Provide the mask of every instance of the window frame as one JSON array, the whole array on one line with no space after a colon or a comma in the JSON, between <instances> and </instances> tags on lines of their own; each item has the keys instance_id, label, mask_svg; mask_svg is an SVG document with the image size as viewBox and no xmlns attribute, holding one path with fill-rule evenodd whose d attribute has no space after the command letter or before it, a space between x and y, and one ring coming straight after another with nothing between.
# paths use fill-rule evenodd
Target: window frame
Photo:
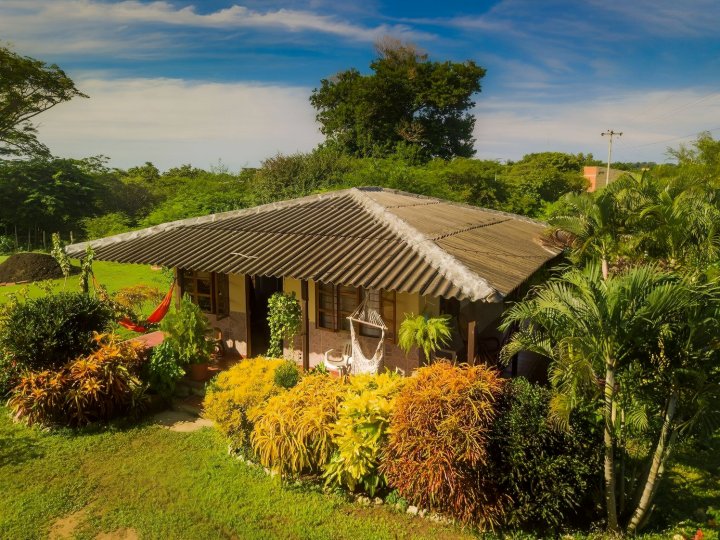
<instances>
[{"instance_id":1,"label":"window frame","mask_svg":"<svg viewBox=\"0 0 720 540\"><path fill-rule=\"evenodd\" d=\"M226 274L221 274L214 272L201 271L185 269L178 269L179 284L181 296L188 294L194 304L198 305L205 314L215 315L218 320L229 316L229 276ZM210 293L203 293L198 291L198 281L209 279L206 277L199 277L198 273L209 274L210 286ZM210 299L210 310L204 309L198 300L198 297ZM185 284L189 281L193 281L193 291L188 291ZM223 293L228 296L223 301L219 301L218 295Z\"/></svg>"},{"instance_id":2,"label":"window frame","mask_svg":"<svg viewBox=\"0 0 720 540\"><path fill-rule=\"evenodd\" d=\"M349 333L349 329L343 328L343 322L362 302L364 291L377 292L380 305L379 312L387 324L386 341L395 342L395 325L397 309L396 305L397 299L396 292L391 290L375 289L366 289L359 287L340 286L328 283L315 282L315 328L335 332L344 332ZM341 298L354 298L354 306L350 312L341 308ZM332 321L332 327L321 324L323 319ZM327 299L330 295L332 308L321 307L328 304ZM360 335L364 337L379 337L362 333L362 324L360 330ZM391 316L387 318L388 310L391 310ZM324 295L325 300L321 299Z\"/></svg>"}]
</instances>

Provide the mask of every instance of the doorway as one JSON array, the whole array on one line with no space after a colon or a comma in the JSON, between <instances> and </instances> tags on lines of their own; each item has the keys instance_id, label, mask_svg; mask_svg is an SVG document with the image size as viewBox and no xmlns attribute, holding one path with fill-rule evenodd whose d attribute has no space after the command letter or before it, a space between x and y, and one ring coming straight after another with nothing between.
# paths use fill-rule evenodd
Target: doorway
<instances>
[{"instance_id":1,"label":"doorway","mask_svg":"<svg viewBox=\"0 0 720 540\"><path fill-rule=\"evenodd\" d=\"M271 295L282 290L282 278L263 276L246 276L247 313L248 319L248 348L250 357L265 355L268 349L270 341L270 331L268 323L268 301Z\"/></svg>"}]
</instances>

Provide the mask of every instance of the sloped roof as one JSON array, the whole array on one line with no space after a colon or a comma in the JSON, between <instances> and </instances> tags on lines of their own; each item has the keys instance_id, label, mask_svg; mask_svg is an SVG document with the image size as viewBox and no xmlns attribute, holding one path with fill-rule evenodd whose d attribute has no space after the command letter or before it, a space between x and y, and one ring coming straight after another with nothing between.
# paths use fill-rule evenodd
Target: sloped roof
<instances>
[{"instance_id":1,"label":"sloped roof","mask_svg":"<svg viewBox=\"0 0 720 540\"><path fill-rule=\"evenodd\" d=\"M234 211L177 221L84 243L67 246L66 251L70 256L82 256L87 245L92 245L97 260L161 265L196 270L305 279L350 286L401 291L427 295L496 302L514 290L546 262L555 257L560 251L540 243L543 224L523 217L383 188L352 188Z\"/></svg>"}]
</instances>

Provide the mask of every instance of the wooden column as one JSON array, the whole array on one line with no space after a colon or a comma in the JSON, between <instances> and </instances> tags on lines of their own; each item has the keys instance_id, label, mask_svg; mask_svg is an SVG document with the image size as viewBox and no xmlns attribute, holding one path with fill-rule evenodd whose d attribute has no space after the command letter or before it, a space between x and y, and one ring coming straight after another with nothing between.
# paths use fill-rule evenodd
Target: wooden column
<instances>
[{"instance_id":1,"label":"wooden column","mask_svg":"<svg viewBox=\"0 0 720 540\"><path fill-rule=\"evenodd\" d=\"M467 362L470 366L475 364L476 346L476 321L470 321L468 324L468 331L467 358Z\"/></svg>"},{"instance_id":2,"label":"wooden column","mask_svg":"<svg viewBox=\"0 0 720 540\"><path fill-rule=\"evenodd\" d=\"M308 282L305 280L301 280L301 304L303 316L302 323L302 359L303 369L307 371L310 369L309 358L310 350L309 343L310 339L309 332L309 303Z\"/></svg>"}]
</instances>

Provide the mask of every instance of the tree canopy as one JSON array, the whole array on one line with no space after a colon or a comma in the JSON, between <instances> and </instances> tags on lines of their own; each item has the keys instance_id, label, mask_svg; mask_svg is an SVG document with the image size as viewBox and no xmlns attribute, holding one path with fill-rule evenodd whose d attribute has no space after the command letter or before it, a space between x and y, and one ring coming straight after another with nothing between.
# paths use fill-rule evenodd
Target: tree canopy
<instances>
[{"instance_id":1,"label":"tree canopy","mask_svg":"<svg viewBox=\"0 0 720 540\"><path fill-rule=\"evenodd\" d=\"M323 79L319 88L314 90L310 100L317 113L317 117L328 140L339 145L350 154L359 156L386 155L396 150L399 144L417 147L426 158L439 157L446 159L457 156L470 158L474 153L472 136L475 119L468 111L474 106L472 95L480 91L480 82L486 70L470 60L461 63L430 61L427 56L412 45L388 39L376 44L377 56L370 65L372 73L364 75L354 68L343 71L329 79Z\"/></svg>"},{"instance_id":2,"label":"tree canopy","mask_svg":"<svg viewBox=\"0 0 720 540\"><path fill-rule=\"evenodd\" d=\"M55 64L49 65L42 61L19 55L8 48L0 46L0 157L25 155L40 156L49 156L49 150L37 138L36 128L31 121L34 117L58 104L78 96L87 97L75 87L74 82Z\"/></svg>"}]
</instances>

